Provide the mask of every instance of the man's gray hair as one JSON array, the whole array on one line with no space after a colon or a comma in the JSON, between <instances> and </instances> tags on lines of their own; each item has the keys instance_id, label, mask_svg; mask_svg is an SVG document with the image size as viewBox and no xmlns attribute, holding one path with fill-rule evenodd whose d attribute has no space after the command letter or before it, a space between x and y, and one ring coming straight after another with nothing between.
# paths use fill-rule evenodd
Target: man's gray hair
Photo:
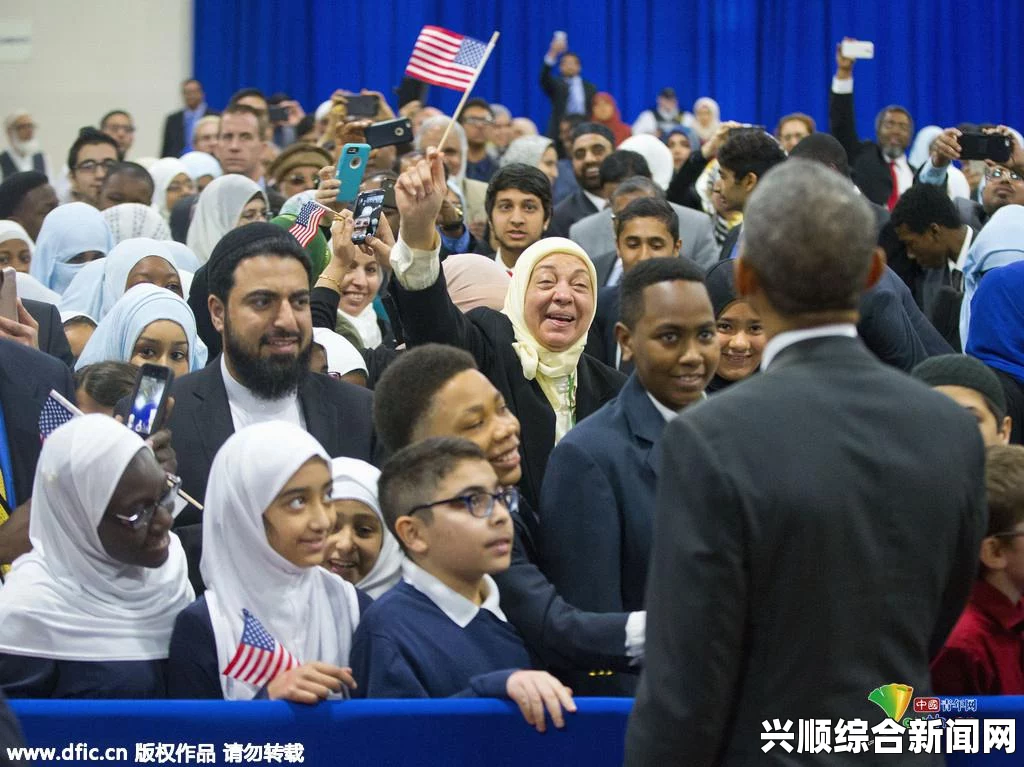
<instances>
[{"instance_id":1,"label":"man's gray hair","mask_svg":"<svg viewBox=\"0 0 1024 767\"><path fill-rule=\"evenodd\" d=\"M758 183L745 208L742 235L742 258L757 275L766 297L779 313L790 316L809 313L856 309L866 282L876 241L875 217L870 207L848 179L816 162L795 158L775 167Z\"/></svg>"},{"instance_id":2,"label":"man's gray hair","mask_svg":"<svg viewBox=\"0 0 1024 767\"><path fill-rule=\"evenodd\" d=\"M438 133L434 141L438 142L451 121L450 117L439 115L427 119L423 122L415 138L415 146L416 150L424 153L431 144L424 141L424 137L431 133ZM466 135L463 126L456 121L451 127L451 134L455 136L461 148L462 158L460 170L456 177L460 182L464 176L468 159L468 147Z\"/></svg>"}]
</instances>

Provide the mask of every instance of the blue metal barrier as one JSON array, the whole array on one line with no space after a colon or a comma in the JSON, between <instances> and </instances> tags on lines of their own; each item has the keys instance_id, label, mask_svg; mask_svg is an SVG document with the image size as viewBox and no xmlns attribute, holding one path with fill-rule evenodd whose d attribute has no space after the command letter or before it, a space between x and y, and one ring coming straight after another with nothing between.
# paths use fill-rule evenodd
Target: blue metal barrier
<instances>
[{"instance_id":1,"label":"blue metal barrier","mask_svg":"<svg viewBox=\"0 0 1024 767\"><path fill-rule=\"evenodd\" d=\"M621 766L626 725L632 699L577 699L579 712L569 716L566 729L539 734L527 725L514 705L503 701L469 699L336 702L310 707L282 702L133 701L23 700L10 702L22 724L28 746L56 749L51 755L37 754L34 763L89 764L198 764L413 765L529 765L533 767L576 765L588 767ZM977 713L947 714L957 718L1014 718L1019 730L1024 721L1024 695L977 699ZM949 767L1024 764L1024 751L1011 754L948 755ZM866 765L877 756L863 754Z\"/></svg>"}]
</instances>

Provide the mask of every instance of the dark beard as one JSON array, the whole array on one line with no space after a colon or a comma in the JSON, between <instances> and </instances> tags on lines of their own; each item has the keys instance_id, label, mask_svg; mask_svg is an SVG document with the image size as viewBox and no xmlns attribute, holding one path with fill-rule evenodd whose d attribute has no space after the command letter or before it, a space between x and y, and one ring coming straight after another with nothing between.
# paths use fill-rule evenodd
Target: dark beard
<instances>
[{"instance_id":1,"label":"dark beard","mask_svg":"<svg viewBox=\"0 0 1024 767\"><path fill-rule=\"evenodd\" d=\"M308 344L295 358L282 360L271 358L265 359L251 354L232 334L229 325L225 322L224 341L224 350L231 362L232 368L240 383L253 393L257 398L264 400L275 400L296 392L309 373L309 364L312 353L312 343Z\"/></svg>"}]
</instances>

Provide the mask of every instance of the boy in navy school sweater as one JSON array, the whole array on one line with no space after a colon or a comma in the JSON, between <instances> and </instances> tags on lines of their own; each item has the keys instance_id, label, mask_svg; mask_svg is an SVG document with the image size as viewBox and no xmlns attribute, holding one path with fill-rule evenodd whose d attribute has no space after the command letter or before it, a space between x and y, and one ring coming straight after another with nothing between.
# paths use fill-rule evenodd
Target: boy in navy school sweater
<instances>
[{"instance_id":1,"label":"boy in navy school sweater","mask_svg":"<svg viewBox=\"0 0 1024 767\"><path fill-rule=\"evenodd\" d=\"M570 690L547 672L526 670L530 660L522 640L500 610L498 589L491 575L509 567L513 530L508 507L517 501L516 489L501 488L494 470L479 447L464 439L432 438L398 451L383 467L379 483L379 497L385 521L408 556L403 566L403 581L366 609L355 635L350 661L358 684L354 696L387 698L476 696L509 698L518 704L527 722L544 732L546 708L557 728L564 726L563 710L576 711Z\"/></svg>"}]
</instances>

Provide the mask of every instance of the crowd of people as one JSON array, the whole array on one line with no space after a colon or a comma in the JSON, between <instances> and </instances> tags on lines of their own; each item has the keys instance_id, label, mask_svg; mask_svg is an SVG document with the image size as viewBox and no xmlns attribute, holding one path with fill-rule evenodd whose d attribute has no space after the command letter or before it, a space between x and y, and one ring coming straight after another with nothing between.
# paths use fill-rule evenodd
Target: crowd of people
<instances>
[{"instance_id":1,"label":"crowd of people","mask_svg":"<svg viewBox=\"0 0 1024 767\"><path fill-rule=\"evenodd\" d=\"M454 120L418 100L392 107L381 93L337 91L310 114L286 95L241 88L219 114L208 107L199 81L182 84L183 109L167 117L160 158L137 156L132 115L118 108L79 132L61 168L40 150L29 113L11 112L0 167L0 262L19 297L0 322L0 690L9 697L285 699L309 704L346 697L505 697L538 729L563 725L577 695L637 695L626 751L628 764L711 764L760 758L760 722L768 716L871 719L865 693L893 679L947 695L1024 694L1024 221L1024 139L1007 125L916 126L901 105L881 108L871 139L856 134L852 61L837 52L826 133L805 113L782 115L773 131L720 118L718 103L704 96L686 113L669 87L629 126L611 96L583 78L582 60L554 36L538 81L552 103L546 134L499 104L473 96ZM357 245L335 167L346 144L363 143L371 124L409 117L411 141L370 150L360 189L385 191L378 229ZM171 398L158 430L142 437L123 425L141 364L172 370ZM1007 142L1008 159L962 159L961 137L978 133ZM48 434L52 391L83 411ZM373 118L347 114L354 94L377 99ZM297 238L311 209L330 209L310 237Z\"/></svg>"}]
</instances>

